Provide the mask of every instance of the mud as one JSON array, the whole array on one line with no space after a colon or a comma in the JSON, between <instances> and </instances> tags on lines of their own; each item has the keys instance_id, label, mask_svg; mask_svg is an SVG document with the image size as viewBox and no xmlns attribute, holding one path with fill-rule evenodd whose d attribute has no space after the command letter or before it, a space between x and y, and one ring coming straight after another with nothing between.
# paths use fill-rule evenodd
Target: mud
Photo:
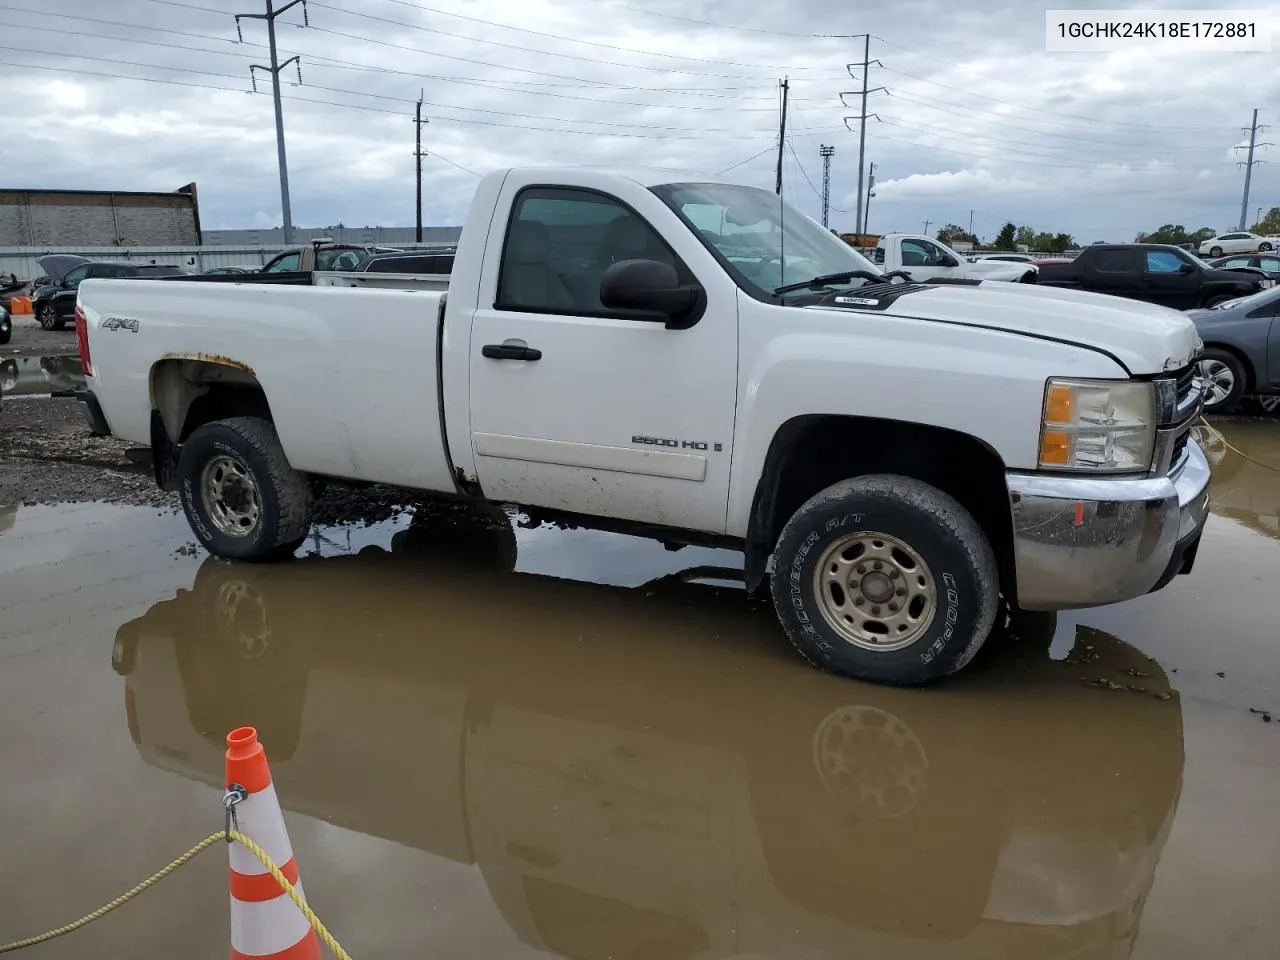
<instances>
[{"instance_id":1,"label":"mud","mask_svg":"<svg viewBox=\"0 0 1280 960\"><path fill-rule=\"evenodd\" d=\"M354 957L649 957L1122 958L1272 960L1279 937L1280 836L1274 829L1280 745L1280 654L1271 610L1280 555L1279 476L1210 440L1216 468L1213 516L1193 572L1155 596L1101 610L1019 618L956 680L930 690L895 690L829 678L797 661L766 602L750 602L735 582L741 556L584 531L516 528L502 510L386 503L373 494L367 525L319 525L295 561L271 566L224 564L195 549L182 516L141 506L87 503L0 508L0 756L19 774L0 782L5 817L0 942L55 926L106 901L220 825L222 738L233 725L256 724L268 751L309 899ZM219 849L90 929L38 949L41 957L227 955L226 855ZM1280 424L1220 423L1228 441L1258 461L1280 465Z\"/></svg>"}]
</instances>

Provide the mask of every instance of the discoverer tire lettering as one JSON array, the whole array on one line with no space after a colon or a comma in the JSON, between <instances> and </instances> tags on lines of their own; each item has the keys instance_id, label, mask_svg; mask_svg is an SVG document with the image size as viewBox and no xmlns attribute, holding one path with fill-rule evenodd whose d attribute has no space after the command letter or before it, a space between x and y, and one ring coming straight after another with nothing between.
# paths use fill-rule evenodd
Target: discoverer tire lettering
<instances>
[{"instance_id":1,"label":"discoverer tire lettering","mask_svg":"<svg viewBox=\"0 0 1280 960\"><path fill-rule=\"evenodd\" d=\"M993 628L999 607L999 584L994 552L976 521L954 498L919 480L897 475L872 475L842 481L821 491L799 508L785 526L777 544L771 585L776 613L793 646L816 667L845 676L898 685L921 685L961 670L971 661ZM933 608L927 618L922 615L916 639L906 633L899 647L877 650L862 637L856 642L831 625L817 574L818 562L851 538L878 535L900 541L918 555L933 586Z\"/></svg>"}]
</instances>

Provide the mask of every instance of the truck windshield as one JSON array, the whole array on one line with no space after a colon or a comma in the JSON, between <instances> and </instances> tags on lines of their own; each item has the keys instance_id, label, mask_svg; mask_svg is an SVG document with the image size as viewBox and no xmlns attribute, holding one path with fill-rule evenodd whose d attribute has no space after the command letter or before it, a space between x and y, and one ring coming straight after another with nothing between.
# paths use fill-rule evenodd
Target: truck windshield
<instances>
[{"instance_id":1,"label":"truck windshield","mask_svg":"<svg viewBox=\"0 0 1280 960\"><path fill-rule=\"evenodd\" d=\"M840 238L773 193L755 187L710 183L678 183L653 187L653 191L689 225L747 292L761 300L776 300L775 288L821 276L860 271L878 275L881 271ZM856 277L840 285L860 286L870 281Z\"/></svg>"}]
</instances>

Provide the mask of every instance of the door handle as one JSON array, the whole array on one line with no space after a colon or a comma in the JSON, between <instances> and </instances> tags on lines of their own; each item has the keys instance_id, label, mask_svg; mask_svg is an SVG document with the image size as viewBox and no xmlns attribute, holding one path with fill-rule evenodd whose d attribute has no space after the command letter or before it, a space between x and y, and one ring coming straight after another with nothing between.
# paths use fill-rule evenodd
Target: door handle
<instances>
[{"instance_id":1,"label":"door handle","mask_svg":"<svg viewBox=\"0 0 1280 960\"><path fill-rule=\"evenodd\" d=\"M542 354L540 350L526 346L521 340L520 342L508 342L501 344L490 344L482 346L482 356L491 359L506 359L532 362L541 359Z\"/></svg>"}]
</instances>

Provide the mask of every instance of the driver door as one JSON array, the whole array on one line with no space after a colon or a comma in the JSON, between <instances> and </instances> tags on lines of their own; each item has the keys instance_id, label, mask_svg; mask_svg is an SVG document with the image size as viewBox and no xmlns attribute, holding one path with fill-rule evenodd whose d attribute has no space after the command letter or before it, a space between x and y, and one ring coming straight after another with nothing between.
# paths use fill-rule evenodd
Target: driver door
<instances>
[{"instance_id":1,"label":"driver door","mask_svg":"<svg viewBox=\"0 0 1280 960\"><path fill-rule=\"evenodd\" d=\"M902 239L901 244L901 256L904 270L916 281L926 281L932 278L951 275L955 269L944 265L944 254L940 247L924 239Z\"/></svg>"},{"instance_id":2,"label":"driver door","mask_svg":"<svg viewBox=\"0 0 1280 960\"><path fill-rule=\"evenodd\" d=\"M487 252L470 342L470 409L473 452L479 481L488 499L687 529L724 532L737 388L737 301L735 288L688 229L669 225L666 237L633 207L604 192L564 186L507 184L498 208L512 212ZM674 266L684 282L698 281L706 293L706 307L691 328L677 329L603 307L599 294L601 276L615 262L632 259L660 260Z\"/></svg>"}]
</instances>

